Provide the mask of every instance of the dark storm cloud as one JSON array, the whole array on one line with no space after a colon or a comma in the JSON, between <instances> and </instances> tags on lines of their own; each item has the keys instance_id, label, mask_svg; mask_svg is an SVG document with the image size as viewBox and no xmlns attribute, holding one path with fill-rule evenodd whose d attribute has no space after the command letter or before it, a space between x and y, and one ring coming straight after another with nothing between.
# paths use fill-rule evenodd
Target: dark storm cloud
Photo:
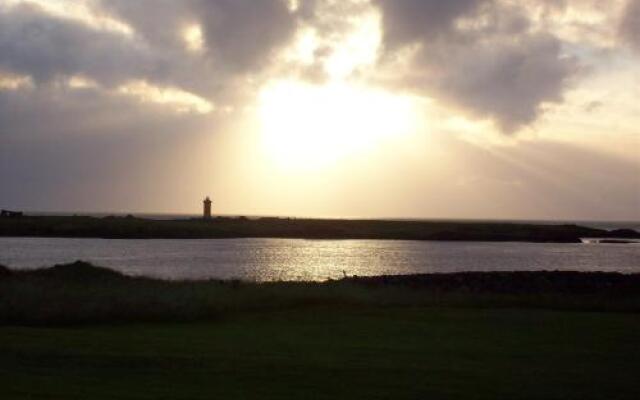
<instances>
[{"instance_id":1,"label":"dark storm cloud","mask_svg":"<svg viewBox=\"0 0 640 400\"><path fill-rule=\"evenodd\" d=\"M629 0L623 12L622 21L620 27L620 33L623 39L638 51L640 51L640 0Z\"/></svg>"},{"instance_id":2,"label":"dark storm cloud","mask_svg":"<svg viewBox=\"0 0 640 400\"><path fill-rule=\"evenodd\" d=\"M384 23L384 35L386 44L392 46L401 45L410 42L418 42L451 33L453 22L459 17L477 10L479 6L488 0L450 0L446 1L436 0L377 0L381 10Z\"/></svg>"},{"instance_id":3,"label":"dark storm cloud","mask_svg":"<svg viewBox=\"0 0 640 400\"><path fill-rule=\"evenodd\" d=\"M78 207L89 209L113 207L114 196L125 196L121 203L128 207L134 204L127 196L152 192L167 193L176 190L170 186L184 184L183 167L178 160L188 160L211 149L193 144L216 131L224 119L223 114L202 115L189 112L179 112L170 105L158 104L118 92L118 87L128 82L142 80L152 85L192 92L222 106L235 100L233 92L240 89L236 83L267 68L272 55L289 41L294 33L297 16L288 12L285 1L207 0L170 1L166 0L95 0L88 5L132 28L129 35L72 18L60 18L35 5L0 6L0 81L13 74L30 78L34 84L15 89L0 88L0 186L6 188L0 197L3 207L63 208ZM180 34L189 24L200 24L204 35L203 51L190 52ZM71 88L65 82L75 75L97 82L97 87ZM148 199L138 199L143 206ZM155 179L161 175L167 179Z\"/></svg>"},{"instance_id":4,"label":"dark storm cloud","mask_svg":"<svg viewBox=\"0 0 640 400\"><path fill-rule=\"evenodd\" d=\"M222 69L236 73L243 73L264 67L273 51L286 44L294 33L296 16L289 12L286 1L280 0L193 0L179 1L157 0L102 0L103 7L114 13L121 19L129 23L148 42L163 48L183 46L176 33L187 24L199 24L204 32L204 43L210 60Z\"/></svg>"},{"instance_id":5,"label":"dark storm cloud","mask_svg":"<svg viewBox=\"0 0 640 400\"><path fill-rule=\"evenodd\" d=\"M132 79L146 80L158 84L179 87L211 99L237 76L259 72L269 64L271 55L278 49L288 43L295 31L296 16L290 13L283 0L267 0L256 2L249 0L192 0L186 1L142 0L136 1L105 0L96 3L103 10L131 26L134 32L131 37L106 30L100 30L75 21L51 16L36 6L23 5L15 7L8 12L0 12L0 69L31 76L37 84L44 84L63 76L83 75L107 86L113 86ZM199 24L203 31L205 52L198 54L188 52L180 32L190 24Z\"/></svg>"},{"instance_id":6,"label":"dark storm cloud","mask_svg":"<svg viewBox=\"0 0 640 400\"><path fill-rule=\"evenodd\" d=\"M143 70L153 63L154 55L146 51L134 49L126 38L111 33L91 29L75 22L50 17L34 7L21 6L10 13L0 13L0 68L22 74L30 75L38 84L48 82L62 75L82 74L105 83L114 83L150 72Z\"/></svg>"},{"instance_id":7,"label":"dark storm cloud","mask_svg":"<svg viewBox=\"0 0 640 400\"><path fill-rule=\"evenodd\" d=\"M180 39L177 34L184 24L194 22L197 16L193 9L193 1L157 0L99 0L100 6L107 12L135 29L136 34L142 37L144 41L154 46L161 46L165 48L182 48Z\"/></svg>"},{"instance_id":8,"label":"dark storm cloud","mask_svg":"<svg viewBox=\"0 0 640 400\"><path fill-rule=\"evenodd\" d=\"M35 6L7 6L0 0L0 202L1 208L106 210L115 207L147 209L151 197L160 203L173 193L196 198L187 194L201 189L190 180L200 174L205 187L214 158L206 140L237 131L225 124L225 115L235 118L237 114L180 112L173 107L117 92L118 86L133 80L147 81L149 85L170 87L197 94L219 107L245 105L243 95L255 96L255 88L271 76L292 77L303 67L287 61L273 65L274 56L292 41L299 26L312 27L322 39L314 55L312 75L327 79L323 63L343 43L359 16L371 11L368 4L321 0L301 0L296 12L288 12L286 0L88 0L89 6L132 27L131 36L75 19L52 15ZM503 131L512 132L535 121L545 103L559 101L578 70L577 62L563 54L564 43L526 13L524 3L512 2L510 7L493 0L370 0L380 11L384 30L378 70L362 79L387 81L385 72L390 72L393 83L457 108L470 117L492 118ZM523 199L557 198L580 178L573 175L592 165L580 196L562 198L568 209L583 206L585 217L593 207L584 201L604 187L614 203L625 203L625 210L635 210L629 182L637 175L637 166L617 165L597 153L578 160L571 152L542 148L539 156L565 161L571 174L560 178L561 184L548 186L543 182L533 186ZM627 6L620 30L623 39L640 49L640 0L631 0ZM459 175L478 172L481 178L489 164L467 152L460 152ZM203 35L202 51L189 51L179 32L191 24L200 24ZM390 182L426 169L422 163L411 169L390 155L391 162L380 164L380 173L402 165L402 174L389 174ZM386 66L407 48L417 49L406 73ZM31 78L33 85L17 88L2 84L6 72ZM455 192L443 197L443 210L456 198L463 213L470 207L469 196ZM63 82L76 74L97 82L98 87L71 88ZM563 0L529 0L544 3L548 13L563 12L571 2ZM515 174L511 165L502 167L505 181L536 181L524 172ZM536 167L543 162L520 154L513 155ZM511 189L502 196L484 196L488 210L492 199L507 199ZM245 148L236 155L244 163L255 164L246 158ZM415 196L416 210L424 207L423 196ZM549 165L548 176L558 176L558 168ZM416 178L405 181L414 194ZM234 150L222 142L220 154ZM454 190L440 181L432 187ZM226 175L228 165L221 165L220 177Z\"/></svg>"},{"instance_id":9,"label":"dark storm cloud","mask_svg":"<svg viewBox=\"0 0 640 400\"><path fill-rule=\"evenodd\" d=\"M197 3L196 9L201 16L204 27L207 48L212 58L222 60L229 69L243 72L263 67L274 50L288 43L295 30L295 22L284 1L280 0L220 0L210 1L202 0Z\"/></svg>"},{"instance_id":10,"label":"dark storm cloud","mask_svg":"<svg viewBox=\"0 0 640 400\"><path fill-rule=\"evenodd\" d=\"M412 89L441 99L476 117L487 117L493 119L502 131L510 133L536 120L543 103L560 101L570 79L578 71L577 60L562 56L562 42L551 34L531 31L527 16L521 8L514 6L505 6L489 0L456 0L444 2L436 0L378 0L383 14L385 44L387 53L413 45L418 45L419 49L413 60L409 76L404 83Z\"/></svg>"},{"instance_id":11,"label":"dark storm cloud","mask_svg":"<svg viewBox=\"0 0 640 400\"><path fill-rule=\"evenodd\" d=\"M461 46L447 46L435 50L429 55L436 56L424 62L429 64L435 59L439 62L440 76L435 80L425 82L440 97L467 110L471 114L481 117L486 116L493 118L503 132L513 132L522 126L535 121L539 114L541 105L547 102L561 101L563 92L570 78L577 70L576 60L560 57L560 42L552 36L541 34L524 36L516 40L503 43L479 44L473 47Z\"/></svg>"},{"instance_id":12,"label":"dark storm cloud","mask_svg":"<svg viewBox=\"0 0 640 400\"><path fill-rule=\"evenodd\" d=\"M297 13L290 13L285 0L189 0L177 2L166 0L102 0L96 2L100 9L129 25L135 33L130 37L108 31L96 29L75 21L52 17L36 7L20 6L0 15L0 69L28 75L39 85L73 75L83 75L109 88L134 79L149 81L154 84L177 87L216 102L219 97L232 102L230 92L239 91L239 78L264 71L271 63L272 56L291 41L301 20L322 30L328 29L316 15L319 0L302 1ZM474 117L493 119L504 132L512 132L536 120L542 104L561 100L563 92L577 68L575 60L562 56L562 44L559 39L541 32L531 33L528 17L520 7L500 5L493 0L374 0L382 15L384 34L383 61L406 46L419 45L420 49L414 58L410 74L397 78L417 92L443 100ZM179 32L192 23L200 25L203 33L203 51L196 54L187 50ZM332 5L334 11L349 12L357 10L356 6ZM341 30L335 19L329 29Z\"/></svg>"}]
</instances>

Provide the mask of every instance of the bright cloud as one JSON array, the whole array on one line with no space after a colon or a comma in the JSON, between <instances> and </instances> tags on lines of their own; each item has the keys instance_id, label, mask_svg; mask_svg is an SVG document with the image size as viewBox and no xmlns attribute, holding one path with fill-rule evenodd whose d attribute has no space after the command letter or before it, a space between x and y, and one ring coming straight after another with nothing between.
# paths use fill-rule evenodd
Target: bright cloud
<instances>
[{"instance_id":1,"label":"bright cloud","mask_svg":"<svg viewBox=\"0 0 640 400\"><path fill-rule=\"evenodd\" d=\"M105 13L99 9L93 7L96 3L90 0L4 0L3 4L0 4L0 11L3 7L5 12L10 12L15 8L22 6L31 7L43 12L55 18L59 18L81 23L93 29L106 31L120 34L126 36L132 36L135 32L129 25Z\"/></svg>"},{"instance_id":2,"label":"bright cloud","mask_svg":"<svg viewBox=\"0 0 640 400\"><path fill-rule=\"evenodd\" d=\"M519 200L533 198L532 193L550 193L560 188L551 168L543 174L531 171L549 161L523 148L548 149L549 154L564 155L588 171L589 158L602 169L610 167L625 179L607 188L627 205L608 214L604 205L601 215L638 215L629 186L638 166L637 148L640 83L640 0L581 1L517 0L91 0L0 0L0 149L4 171L13 170L23 179L0 173L0 186L7 187L22 182L50 181L38 175L44 168L28 158L51 157L51 166L73 160L73 149L80 132L93 133L81 149L98 149L105 157L104 168L86 181L117 179L107 169L128 144L124 138L110 149L102 144L118 133L143 132L133 140L142 149L165 142L187 155L166 164L166 175L186 176L230 169L222 160L238 166L228 173L241 181L271 170L264 164L250 168L266 150L271 163L285 170L318 171L352 163L340 176L354 173L354 187L376 176L387 176L392 186L399 175L408 189L430 181L436 187L454 181L495 183L496 193L508 193L498 182L532 183L526 196L510 199L510 209L516 214ZM214 143L211 157L196 144L184 144L172 135L186 139L206 135ZM547 209L555 212L581 200L575 193L566 193ZM585 184L581 192L597 191L602 180L575 177L572 171L565 176ZM462 193L450 193L437 201L443 209ZM532 160L528 169L515 160L521 155ZM188 154L201 150L200 165ZM488 210L491 200L477 199ZM171 159L168 148L159 159ZM439 141L450 148L437 151ZM452 173L474 175L464 179ZM24 153L11 150L23 145Z\"/></svg>"},{"instance_id":3,"label":"bright cloud","mask_svg":"<svg viewBox=\"0 0 640 400\"><path fill-rule=\"evenodd\" d=\"M154 103L171 106L176 111L181 113L190 112L195 112L205 114L213 111L214 107L210 102L203 98L188 92L180 90L175 88L154 86L144 81L131 81L117 88L116 93L126 96L130 96L144 102Z\"/></svg>"},{"instance_id":4,"label":"bright cloud","mask_svg":"<svg viewBox=\"0 0 640 400\"><path fill-rule=\"evenodd\" d=\"M4 73L0 70L0 90L18 90L24 88L28 88L33 87L33 83L30 77L28 76L11 73Z\"/></svg>"}]
</instances>

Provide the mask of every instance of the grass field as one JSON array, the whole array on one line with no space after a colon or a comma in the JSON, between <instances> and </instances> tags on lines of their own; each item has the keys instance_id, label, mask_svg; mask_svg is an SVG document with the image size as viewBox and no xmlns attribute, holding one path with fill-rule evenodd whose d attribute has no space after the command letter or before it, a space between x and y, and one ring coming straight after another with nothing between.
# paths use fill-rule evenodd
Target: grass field
<instances>
[{"instance_id":1,"label":"grass field","mask_svg":"<svg viewBox=\"0 0 640 400\"><path fill-rule=\"evenodd\" d=\"M170 282L124 276L113 271L79 262L31 272L16 272L0 266L0 399L462 399L640 399L640 275L557 272L470 273L357 278L323 282Z\"/></svg>"},{"instance_id":2,"label":"grass field","mask_svg":"<svg viewBox=\"0 0 640 400\"><path fill-rule=\"evenodd\" d=\"M640 318L635 314L503 309L398 308L342 309L315 307L310 309L249 314L203 323L68 327L62 328L0 327L0 391L5 399L343 399L640 399Z\"/></svg>"}]
</instances>

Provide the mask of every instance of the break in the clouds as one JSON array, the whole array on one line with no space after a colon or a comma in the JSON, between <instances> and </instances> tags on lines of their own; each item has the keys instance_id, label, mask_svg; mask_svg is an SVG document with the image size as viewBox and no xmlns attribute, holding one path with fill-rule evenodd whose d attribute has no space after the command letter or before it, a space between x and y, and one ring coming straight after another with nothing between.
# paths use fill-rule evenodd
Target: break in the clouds
<instances>
[{"instance_id":1,"label":"break in the clouds","mask_svg":"<svg viewBox=\"0 0 640 400\"><path fill-rule=\"evenodd\" d=\"M300 0L188 0L182 1L116 0L68 1L4 0L0 10L0 70L4 80L27 79L35 90L57 82L82 79L105 93L147 92L137 97L149 100L167 91L184 94L183 99L212 105L195 109L208 110L218 103L233 108L237 93L252 95L277 65L283 51L291 46L303 28L310 29L321 43L313 49L308 63L323 75L328 71L320 65L343 44L341 34L362 22L356 18L366 13L378 12L382 39L374 53L374 66L368 65L370 76L377 69L391 76L383 80L392 86L434 99L473 119L491 119L502 132L512 133L535 122L548 104L563 102L564 93L578 82L581 71L589 70L588 62L579 57L590 49L579 49L566 32L571 26L584 28L591 21L595 30L602 19L571 20L571 16L589 12L594 15L611 13L595 3L581 2L576 7L567 2L488 0L382 0L343 2ZM622 40L638 45L638 1L631 1L622 11L619 31ZM404 69L389 68L397 58L403 58ZM345 78L358 68L346 68ZM293 71L300 66L286 64Z\"/></svg>"},{"instance_id":2,"label":"break in the clouds","mask_svg":"<svg viewBox=\"0 0 640 400\"><path fill-rule=\"evenodd\" d=\"M523 138L532 132L565 140L570 134L597 129L614 136L605 159L613 157L617 134L629 143L635 124L630 116L639 114L631 99L640 92L635 71L640 70L640 1L455 0L0 0L0 158L2 187L12 189L11 205L49 188L73 186L72 172L92 163L93 157L75 157L75 153L101 153L94 160L106 169L110 159L130 158L118 163L147 171L138 164L151 165L166 176L191 174L170 161L158 141L170 148L201 140L203 136L222 137L228 131L238 138L219 143L220 159L250 150L246 132L257 125L255 109L266 99L276 99L267 109L286 119L292 109L304 117L303 126L288 127L304 135L304 125L324 128L309 131L338 130L340 125L325 121L352 115L356 120L343 124L353 130L373 131L375 127L392 127L397 121L363 124L357 120L368 118L366 104L372 103L372 115L391 110L402 116L411 114L397 110L408 97L423 115L422 134L472 132L476 143L500 133ZM116 179L106 171L94 166L81 175L86 199L96 185L90 179ZM367 132L359 132L355 140L344 140L354 147L367 139ZM631 205L629 190L620 182L620 192ZM286 88L302 99L287 99ZM270 119L278 130L282 121ZM327 132L338 139L343 133ZM131 185L122 183L122 194ZM326 150L342 145L339 140ZM292 152L281 148L277 154ZM127 179L122 170L118 179Z\"/></svg>"}]
</instances>

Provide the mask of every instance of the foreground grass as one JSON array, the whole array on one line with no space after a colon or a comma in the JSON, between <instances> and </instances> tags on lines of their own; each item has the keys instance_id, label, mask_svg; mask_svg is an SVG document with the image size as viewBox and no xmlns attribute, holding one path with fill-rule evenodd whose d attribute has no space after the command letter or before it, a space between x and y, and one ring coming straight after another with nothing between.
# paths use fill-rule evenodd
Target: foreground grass
<instances>
[{"instance_id":1,"label":"foreground grass","mask_svg":"<svg viewBox=\"0 0 640 400\"><path fill-rule=\"evenodd\" d=\"M0 399L280 399L636 399L640 398L640 339L640 275L562 273L558 272L452 274L358 278L320 283L170 282L128 277L80 262L32 272L15 272L0 267Z\"/></svg>"},{"instance_id":2,"label":"foreground grass","mask_svg":"<svg viewBox=\"0 0 640 400\"><path fill-rule=\"evenodd\" d=\"M237 315L206 323L68 327L64 328L0 327L0 389L3 399L227 399L549 399L639 399L640 320L635 314L503 309L474 309L419 307L356 308L314 307L307 309Z\"/></svg>"}]
</instances>

